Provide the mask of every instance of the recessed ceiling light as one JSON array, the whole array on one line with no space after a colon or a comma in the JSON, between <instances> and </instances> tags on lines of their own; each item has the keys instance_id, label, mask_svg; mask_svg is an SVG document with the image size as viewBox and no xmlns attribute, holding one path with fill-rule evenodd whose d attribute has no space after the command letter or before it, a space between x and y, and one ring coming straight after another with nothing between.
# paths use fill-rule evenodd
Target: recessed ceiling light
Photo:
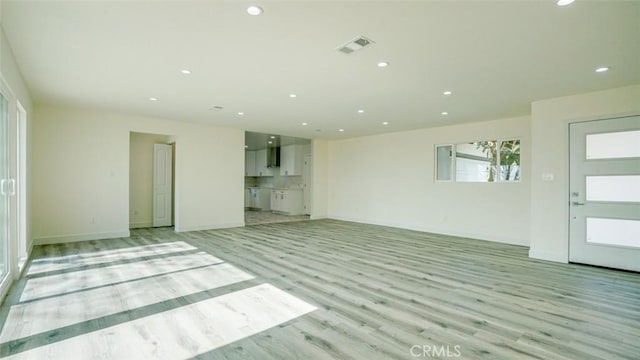
<instances>
[{"instance_id":1,"label":"recessed ceiling light","mask_svg":"<svg viewBox=\"0 0 640 360\"><path fill-rule=\"evenodd\" d=\"M365 110L361 109L356 112L360 113L364 113L364 111Z\"/></svg>"},{"instance_id":2,"label":"recessed ceiling light","mask_svg":"<svg viewBox=\"0 0 640 360\"><path fill-rule=\"evenodd\" d=\"M448 115L448 112L443 112L440 114L444 115Z\"/></svg>"},{"instance_id":3,"label":"recessed ceiling light","mask_svg":"<svg viewBox=\"0 0 640 360\"><path fill-rule=\"evenodd\" d=\"M244 114L244 112L239 112L237 113L239 116L243 116Z\"/></svg>"},{"instance_id":4,"label":"recessed ceiling light","mask_svg":"<svg viewBox=\"0 0 640 360\"><path fill-rule=\"evenodd\" d=\"M289 97L291 98L295 98L298 96L295 94L289 94Z\"/></svg>"},{"instance_id":5,"label":"recessed ceiling light","mask_svg":"<svg viewBox=\"0 0 640 360\"><path fill-rule=\"evenodd\" d=\"M187 74L185 75L191 74L191 71L186 69L185 69L181 70L182 75L183 74Z\"/></svg>"},{"instance_id":6,"label":"recessed ceiling light","mask_svg":"<svg viewBox=\"0 0 640 360\"><path fill-rule=\"evenodd\" d=\"M444 91L443 94L446 95L451 95L452 93L452 91Z\"/></svg>"},{"instance_id":7,"label":"recessed ceiling light","mask_svg":"<svg viewBox=\"0 0 640 360\"><path fill-rule=\"evenodd\" d=\"M243 147L248 148L248 145L246 145Z\"/></svg>"},{"instance_id":8,"label":"recessed ceiling light","mask_svg":"<svg viewBox=\"0 0 640 360\"><path fill-rule=\"evenodd\" d=\"M224 109L224 107L222 106L216 105L214 105L210 107L209 110L216 111L220 111Z\"/></svg>"},{"instance_id":9,"label":"recessed ceiling light","mask_svg":"<svg viewBox=\"0 0 640 360\"><path fill-rule=\"evenodd\" d=\"M154 97L150 97L149 100L152 101L157 101L158 99Z\"/></svg>"},{"instance_id":10,"label":"recessed ceiling light","mask_svg":"<svg viewBox=\"0 0 640 360\"><path fill-rule=\"evenodd\" d=\"M246 12L250 15L255 16L262 14L263 11L262 8L261 8L257 6L253 5L246 8Z\"/></svg>"},{"instance_id":11,"label":"recessed ceiling light","mask_svg":"<svg viewBox=\"0 0 640 360\"><path fill-rule=\"evenodd\" d=\"M557 3L558 6L565 6L570 4L574 2L576 0L558 0Z\"/></svg>"},{"instance_id":12,"label":"recessed ceiling light","mask_svg":"<svg viewBox=\"0 0 640 360\"><path fill-rule=\"evenodd\" d=\"M595 71L599 73L608 71L610 69L607 67L600 67L595 70Z\"/></svg>"},{"instance_id":13,"label":"recessed ceiling light","mask_svg":"<svg viewBox=\"0 0 640 360\"><path fill-rule=\"evenodd\" d=\"M383 68L388 66L389 64L388 62L384 61L380 62L376 65L379 67Z\"/></svg>"},{"instance_id":14,"label":"recessed ceiling light","mask_svg":"<svg viewBox=\"0 0 640 360\"><path fill-rule=\"evenodd\" d=\"M389 125L389 122L386 122L386 121L381 124L385 126Z\"/></svg>"},{"instance_id":15,"label":"recessed ceiling light","mask_svg":"<svg viewBox=\"0 0 640 360\"><path fill-rule=\"evenodd\" d=\"M346 130L342 129L337 130L340 132L344 132Z\"/></svg>"},{"instance_id":16,"label":"recessed ceiling light","mask_svg":"<svg viewBox=\"0 0 640 360\"><path fill-rule=\"evenodd\" d=\"M305 126L309 125L307 124L309 123L304 122L300 125Z\"/></svg>"},{"instance_id":17,"label":"recessed ceiling light","mask_svg":"<svg viewBox=\"0 0 640 360\"><path fill-rule=\"evenodd\" d=\"M272 144L273 142L272 141L268 141L268 144Z\"/></svg>"},{"instance_id":18,"label":"recessed ceiling light","mask_svg":"<svg viewBox=\"0 0 640 360\"><path fill-rule=\"evenodd\" d=\"M275 139L275 136L270 136L270 139Z\"/></svg>"}]
</instances>

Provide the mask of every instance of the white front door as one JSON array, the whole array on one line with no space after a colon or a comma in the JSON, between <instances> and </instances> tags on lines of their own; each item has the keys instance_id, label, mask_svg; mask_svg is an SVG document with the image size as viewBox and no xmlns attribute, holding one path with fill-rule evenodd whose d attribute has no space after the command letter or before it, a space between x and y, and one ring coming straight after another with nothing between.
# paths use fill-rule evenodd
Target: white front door
<instances>
[{"instance_id":1,"label":"white front door","mask_svg":"<svg viewBox=\"0 0 640 360\"><path fill-rule=\"evenodd\" d=\"M154 165L153 169L154 173L153 180L153 227L172 226L172 145L160 144L154 144Z\"/></svg>"},{"instance_id":2,"label":"white front door","mask_svg":"<svg viewBox=\"0 0 640 360\"><path fill-rule=\"evenodd\" d=\"M640 271L640 116L618 118L570 124L570 195L569 202L570 226L569 257L571 262L582 263L636 271Z\"/></svg>"}]
</instances>

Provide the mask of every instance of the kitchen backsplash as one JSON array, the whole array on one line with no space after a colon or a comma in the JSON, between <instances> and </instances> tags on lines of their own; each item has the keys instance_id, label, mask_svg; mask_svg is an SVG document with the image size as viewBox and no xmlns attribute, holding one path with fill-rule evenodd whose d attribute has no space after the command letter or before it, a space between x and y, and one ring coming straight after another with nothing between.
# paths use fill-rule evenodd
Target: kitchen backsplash
<instances>
[{"instance_id":1,"label":"kitchen backsplash","mask_svg":"<svg viewBox=\"0 0 640 360\"><path fill-rule=\"evenodd\" d=\"M253 179L257 179L257 186L262 187L276 188L291 189L297 189L302 188L303 181L302 176L281 176L277 173L274 177L259 177Z\"/></svg>"}]
</instances>

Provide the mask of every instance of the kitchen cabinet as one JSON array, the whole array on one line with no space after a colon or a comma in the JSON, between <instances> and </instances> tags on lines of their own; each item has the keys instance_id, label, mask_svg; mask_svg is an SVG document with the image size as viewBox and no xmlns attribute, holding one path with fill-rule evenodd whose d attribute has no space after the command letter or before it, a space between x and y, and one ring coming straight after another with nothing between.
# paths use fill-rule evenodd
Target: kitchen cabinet
<instances>
[{"instance_id":1,"label":"kitchen cabinet","mask_svg":"<svg viewBox=\"0 0 640 360\"><path fill-rule=\"evenodd\" d=\"M249 176L253 177L257 176L256 169L256 151L245 151L245 176Z\"/></svg>"},{"instance_id":2,"label":"kitchen cabinet","mask_svg":"<svg viewBox=\"0 0 640 360\"><path fill-rule=\"evenodd\" d=\"M281 190L275 189L271 191L271 210L287 214L288 215L301 215L303 212L303 204L302 191L301 189L289 190Z\"/></svg>"},{"instance_id":3,"label":"kitchen cabinet","mask_svg":"<svg viewBox=\"0 0 640 360\"><path fill-rule=\"evenodd\" d=\"M302 175L303 163L303 145L293 144L295 145L286 145L281 147L280 160L280 176L298 176Z\"/></svg>"},{"instance_id":4,"label":"kitchen cabinet","mask_svg":"<svg viewBox=\"0 0 640 360\"><path fill-rule=\"evenodd\" d=\"M261 177L264 176L274 176L273 169L267 167L268 153L268 149L257 150L256 153L255 165L256 164L255 176Z\"/></svg>"},{"instance_id":5,"label":"kitchen cabinet","mask_svg":"<svg viewBox=\"0 0 640 360\"><path fill-rule=\"evenodd\" d=\"M248 187L246 190L245 188L245 198L244 207L246 208L250 208L252 203L251 201L252 199L251 191Z\"/></svg>"},{"instance_id":6,"label":"kitchen cabinet","mask_svg":"<svg viewBox=\"0 0 640 360\"><path fill-rule=\"evenodd\" d=\"M265 188L261 188L259 192L259 208L263 211L269 211L270 209L270 199L271 189Z\"/></svg>"},{"instance_id":7,"label":"kitchen cabinet","mask_svg":"<svg viewBox=\"0 0 640 360\"><path fill-rule=\"evenodd\" d=\"M248 200L245 200L245 206L249 208L262 210L263 211L267 211L271 209L270 200L270 189L263 189L255 187L247 188L248 196Z\"/></svg>"}]
</instances>

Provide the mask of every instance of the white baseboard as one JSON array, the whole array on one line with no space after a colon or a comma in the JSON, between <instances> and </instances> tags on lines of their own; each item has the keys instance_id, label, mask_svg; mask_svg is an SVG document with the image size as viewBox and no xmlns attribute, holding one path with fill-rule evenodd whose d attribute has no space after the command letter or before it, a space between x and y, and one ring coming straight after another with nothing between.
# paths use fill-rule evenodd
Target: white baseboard
<instances>
[{"instance_id":1,"label":"white baseboard","mask_svg":"<svg viewBox=\"0 0 640 360\"><path fill-rule=\"evenodd\" d=\"M175 226L175 232L180 232L197 231L208 230L219 229L239 227L244 227L245 225L244 221L240 222L228 223L217 224L203 225L199 225Z\"/></svg>"},{"instance_id":2,"label":"white baseboard","mask_svg":"<svg viewBox=\"0 0 640 360\"><path fill-rule=\"evenodd\" d=\"M437 234L467 238L471 239L495 242L521 246L529 247L529 244L521 239L513 239L513 238L496 235L490 235L477 233L458 231L449 229L425 227L408 224L390 222L380 221L372 221L365 219L347 217L330 215L328 218L338 220L354 222L368 224L384 226L404 229Z\"/></svg>"},{"instance_id":3,"label":"white baseboard","mask_svg":"<svg viewBox=\"0 0 640 360\"><path fill-rule=\"evenodd\" d=\"M329 217L325 214L317 215L312 214L311 216L310 214L310 220L317 220L322 219L326 219Z\"/></svg>"},{"instance_id":4,"label":"white baseboard","mask_svg":"<svg viewBox=\"0 0 640 360\"><path fill-rule=\"evenodd\" d=\"M153 223L151 222L138 222L136 223L130 223L129 226L130 229L141 228L149 228L153 226Z\"/></svg>"},{"instance_id":5,"label":"white baseboard","mask_svg":"<svg viewBox=\"0 0 640 360\"><path fill-rule=\"evenodd\" d=\"M529 257L534 259L550 261L555 262L568 263L568 259L566 254L562 254L554 252L542 251L533 249L529 249Z\"/></svg>"},{"instance_id":6,"label":"white baseboard","mask_svg":"<svg viewBox=\"0 0 640 360\"><path fill-rule=\"evenodd\" d=\"M54 236L39 237L33 239L33 244L36 245L54 244L74 242L83 241L95 240L110 239L127 237L131 236L129 230L121 232L101 233L81 234Z\"/></svg>"}]
</instances>

